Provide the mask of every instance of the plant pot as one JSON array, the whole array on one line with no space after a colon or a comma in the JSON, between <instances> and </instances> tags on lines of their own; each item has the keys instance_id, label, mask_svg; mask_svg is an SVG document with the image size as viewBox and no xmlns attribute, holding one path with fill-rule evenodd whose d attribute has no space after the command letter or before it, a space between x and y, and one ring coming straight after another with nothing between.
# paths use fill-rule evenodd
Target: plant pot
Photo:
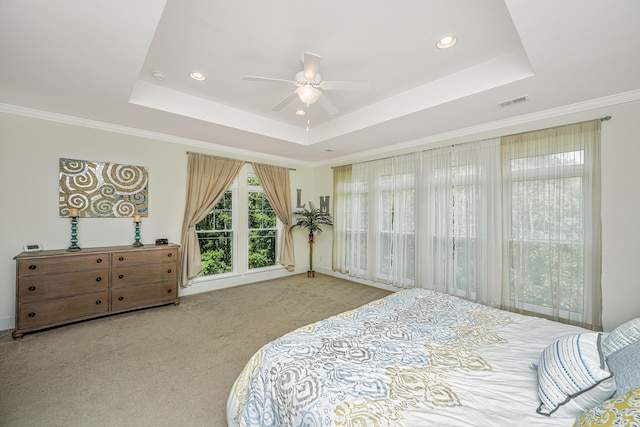
<instances>
[{"instance_id":1,"label":"plant pot","mask_svg":"<svg viewBox=\"0 0 640 427\"><path fill-rule=\"evenodd\" d=\"M308 271L307 274L308 278L314 278L315 276L315 271Z\"/></svg>"}]
</instances>

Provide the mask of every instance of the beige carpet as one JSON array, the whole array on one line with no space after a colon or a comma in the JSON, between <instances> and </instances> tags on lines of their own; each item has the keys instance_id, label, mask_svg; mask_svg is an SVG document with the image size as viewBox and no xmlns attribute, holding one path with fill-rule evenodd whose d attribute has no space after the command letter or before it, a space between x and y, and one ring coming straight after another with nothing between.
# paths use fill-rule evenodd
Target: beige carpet
<instances>
[{"instance_id":1,"label":"beige carpet","mask_svg":"<svg viewBox=\"0 0 640 427\"><path fill-rule=\"evenodd\" d=\"M103 318L27 335L21 341L12 341L9 330L0 332L0 426L226 426L226 400L233 382L253 353L269 341L296 328L388 295L386 291L323 275L309 280L305 274L185 297L177 307L172 305Z\"/></svg>"}]
</instances>

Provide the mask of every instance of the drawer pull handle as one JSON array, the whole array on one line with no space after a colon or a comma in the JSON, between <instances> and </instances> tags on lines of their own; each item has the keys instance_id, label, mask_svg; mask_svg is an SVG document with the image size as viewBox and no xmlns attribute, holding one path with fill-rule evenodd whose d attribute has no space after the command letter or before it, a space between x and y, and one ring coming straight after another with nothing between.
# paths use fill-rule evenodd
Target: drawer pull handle
<instances>
[{"instance_id":1,"label":"drawer pull handle","mask_svg":"<svg viewBox=\"0 0 640 427\"><path fill-rule=\"evenodd\" d=\"M29 268L30 270L34 270L38 267L35 265L30 265Z\"/></svg>"},{"instance_id":2,"label":"drawer pull handle","mask_svg":"<svg viewBox=\"0 0 640 427\"><path fill-rule=\"evenodd\" d=\"M124 261L124 256L123 258L122 256L118 258L120 262L121 261Z\"/></svg>"},{"instance_id":3,"label":"drawer pull handle","mask_svg":"<svg viewBox=\"0 0 640 427\"><path fill-rule=\"evenodd\" d=\"M96 280L97 282L101 282L102 278L101 277L97 277Z\"/></svg>"},{"instance_id":4,"label":"drawer pull handle","mask_svg":"<svg viewBox=\"0 0 640 427\"><path fill-rule=\"evenodd\" d=\"M121 273L118 277L119 279L123 279L124 277L123 273L122 275Z\"/></svg>"},{"instance_id":5,"label":"drawer pull handle","mask_svg":"<svg viewBox=\"0 0 640 427\"><path fill-rule=\"evenodd\" d=\"M100 259L99 257L96 261L97 263L101 263L102 261L101 257Z\"/></svg>"},{"instance_id":6,"label":"drawer pull handle","mask_svg":"<svg viewBox=\"0 0 640 427\"><path fill-rule=\"evenodd\" d=\"M168 289L167 292L169 294L173 293L172 292L172 289Z\"/></svg>"},{"instance_id":7,"label":"drawer pull handle","mask_svg":"<svg viewBox=\"0 0 640 427\"><path fill-rule=\"evenodd\" d=\"M36 286L29 286L28 290L31 292L35 291L36 290Z\"/></svg>"},{"instance_id":8,"label":"drawer pull handle","mask_svg":"<svg viewBox=\"0 0 640 427\"><path fill-rule=\"evenodd\" d=\"M171 272L172 274L172 269L170 269L166 272L170 274Z\"/></svg>"},{"instance_id":9,"label":"drawer pull handle","mask_svg":"<svg viewBox=\"0 0 640 427\"><path fill-rule=\"evenodd\" d=\"M124 299L123 295L122 297L121 295L118 299L119 301L123 301Z\"/></svg>"},{"instance_id":10,"label":"drawer pull handle","mask_svg":"<svg viewBox=\"0 0 640 427\"><path fill-rule=\"evenodd\" d=\"M168 253L167 255L169 258L172 257L172 253Z\"/></svg>"},{"instance_id":11,"label":"drawer pull handle","mask_svg":"<svg viewBox=\"0 0 640 427\"><path fill-rule=\"evenodd\" d=\"M30 312L28 315L29 318L32 318L36 316L36 313L34 312Z\"/></svg>"},{"instance_id":12,"label":"drawer pull handle","mask_svg":"<svg viewBox=\"0 0 640 427\"><path fill-rule=\"evenodd\" d=\"M96 305L99 305L103 302L101 300L97 300L96 303Z\"/></svg>"}]
</instances>

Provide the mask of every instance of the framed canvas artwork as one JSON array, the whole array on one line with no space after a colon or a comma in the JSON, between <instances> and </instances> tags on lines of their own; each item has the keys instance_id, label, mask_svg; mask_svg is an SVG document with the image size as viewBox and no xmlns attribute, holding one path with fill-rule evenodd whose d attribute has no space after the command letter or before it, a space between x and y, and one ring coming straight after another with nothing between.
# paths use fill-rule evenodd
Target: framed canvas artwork
<instances>
[{"instance_id":1,"label":"framed canvas artwork","mask_svg":"<svg viewBox=\"0 0 640 427\"><path fill-rule=\"evenodd\" d=\"M116 163L60 158L59 163L59 217L69 217L72 208L78 209L78 217L132 217L136 215L147 217L149 212L148 205L148 169L143 166L124 165Z\"/></svg>"}]
</instances>

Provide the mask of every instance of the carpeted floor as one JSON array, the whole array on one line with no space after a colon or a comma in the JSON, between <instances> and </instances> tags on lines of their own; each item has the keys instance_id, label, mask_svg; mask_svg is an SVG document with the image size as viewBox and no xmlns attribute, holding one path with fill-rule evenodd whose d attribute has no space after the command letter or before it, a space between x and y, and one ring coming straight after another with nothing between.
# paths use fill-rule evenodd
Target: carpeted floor
<instances>
[{"instance_id":1,"label":"carpeted floor","mask_svg":"<svg viewBox=\"0 0 640 427\"><path fill-rule=\"evenodd\" d=\"M323 275L310 279L304 274L185 297L179 306L166 306L108 317L27 335L20 341L12 341L9 331L0 331L0 426L155 426L226 426L226 400L233 382L253 353L266 343L296 328L388 295L387 291Z\"/></svg>"}]
</instances>

